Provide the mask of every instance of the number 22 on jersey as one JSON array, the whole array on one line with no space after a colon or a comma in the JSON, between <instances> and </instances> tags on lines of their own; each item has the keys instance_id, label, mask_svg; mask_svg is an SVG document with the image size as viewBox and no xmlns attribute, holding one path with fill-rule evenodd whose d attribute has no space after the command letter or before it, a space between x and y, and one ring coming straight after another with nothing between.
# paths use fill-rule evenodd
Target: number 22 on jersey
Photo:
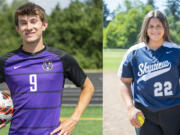
<instances>
[{"instance_id":1,"label":"number 22 on jersey","mask_svg":"<svg viewBox=\"0 0 180 135\"><path fill-rule=\"evenodd\" d=\"M154 85L154 96L157 97L165 96L169 96L173 95L172 87L172 83L170 81L166 81L163 83L159 82L155 82Z\"/></svg>"},{"instance_id":2,"label":"number 22 on jersey","mask_svg":"<svg viewBox=\"0 0 180 135\"><path fill-rule=\"evenodd\" d=\"M30 90L30 91L34 92L37 91L37 75L35 74L30 74L29 76Z\"/></svg>"}]
</instances>

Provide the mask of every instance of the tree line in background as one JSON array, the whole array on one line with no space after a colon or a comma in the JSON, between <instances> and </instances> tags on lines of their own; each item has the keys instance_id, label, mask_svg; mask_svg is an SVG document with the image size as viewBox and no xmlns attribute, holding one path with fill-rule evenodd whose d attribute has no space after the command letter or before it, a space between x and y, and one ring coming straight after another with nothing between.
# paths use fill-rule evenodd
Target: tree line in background
<instances>
[{"instance_id":1,"label":"tree line in background","mask_svg":"<svg viewBox=\"0 0 180 135\"><path fill-rule=\"evenodd\" d=\"M102 0L87 0L83 2L76 0L72 0L68 8L63 9L62 10L58 4L52 11L50 15L47 15L48 21L48 27L44 34L44 43L49 46L60 49L64 50L73 55L77 60L82 68L87 69L102 69L102 37L103 33L102 18ZM13 0L12 4L8 5L5 0L0 0L0 25L1 23L0 32L0 56L10 51L19 47L22 41L16 30L14 22L14 11L21 5L29 1L27 0Z\"/></svg>"},{"instance_id":2,"label":"tree line in background","mask_svg":"<svg viewBox=\"0 0 180 135\"><path fill-rule=\"evenodd\" d=\"M103 47L106 48L123 48L127 49L128 48L134 44L137 43L138 36L140 32L141 26L145 15L151 10L158 9L155 4L155 0L147 0L147 3L145 4L142 2L138 0L134 0L133 4L131 0L124 0L125 6L125 10L124 10L120 7L117 9L112 13L108 10L106 3L103 3L104 18L103 19L104 23L103 24ZM167 0L166 4L165 2L164 4L165 8L164 12L167 17L169 23L170 29L170 36L172 41L179 45L180 45L180 7L180 0ZM110 17L113 19L111 21L107 18Z\"/></svg>"}]
</instances>

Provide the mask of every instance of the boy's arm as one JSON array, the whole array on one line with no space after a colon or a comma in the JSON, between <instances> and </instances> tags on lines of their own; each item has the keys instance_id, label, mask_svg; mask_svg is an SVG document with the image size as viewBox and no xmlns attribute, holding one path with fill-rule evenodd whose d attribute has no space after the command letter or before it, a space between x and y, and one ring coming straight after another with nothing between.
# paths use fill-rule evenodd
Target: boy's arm
<instances>
[{"instance_id":1,"label":"boy's arm","mask_svg":"<svg viewBox=\"0 0 180 135\"><path fill-rule=\"evenodd\" d=\"M78 103L72 115L72 116L65 120L61 121L61 122L60 126L53 131L52 130L51 135L53 135L58 132L60 131L60 134L58 135L70 135L73 130L78 122L80 118L80 117L89 103L92 97L94 91L94 87L89 78L87 76L85 80L85 81L82 87L81 86L82 91L81 91Z\"/></svg>"}]
</instances>

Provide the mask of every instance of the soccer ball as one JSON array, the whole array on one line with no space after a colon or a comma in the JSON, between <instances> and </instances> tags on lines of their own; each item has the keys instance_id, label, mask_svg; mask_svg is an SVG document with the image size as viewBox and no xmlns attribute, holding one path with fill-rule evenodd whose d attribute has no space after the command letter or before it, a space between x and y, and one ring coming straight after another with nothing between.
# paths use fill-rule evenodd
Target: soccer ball
<instances>
[{"instance_id":1,"label":"soccer ball","mask_svg":"<svg viewBox=\"0 0 180 135\"><path fill-rule=\"evenodd\" d=\"M8 93L4 91L0 91L0 124L4 123L8 123L11 119L14 111L13 104L11 97L7 94Z\"/></svg>"}]
</instances>

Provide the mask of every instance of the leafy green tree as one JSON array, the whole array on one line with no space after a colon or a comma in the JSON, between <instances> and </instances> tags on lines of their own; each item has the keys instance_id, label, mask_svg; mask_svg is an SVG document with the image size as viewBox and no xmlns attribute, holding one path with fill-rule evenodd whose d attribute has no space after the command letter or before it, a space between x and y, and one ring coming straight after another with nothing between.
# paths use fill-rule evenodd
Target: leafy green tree
<instances>
[{"instance_id":1,"label":"leafy green tree","mask_svg":"<svg viewBox=\"0 0 180 135\"><path fill-rule=\"evenodd\" d=\"M151 5L154 9L155 7L155 1L153 0L147 0L147 5Z\"/></svg>"},{"instance_id":2,"label":"leafy green tree","mask_svg":"<svg viewBox=\"0 0 180 135\"><path fill-rule=\"evenodd\" d=\"M83 67L88 69L89 68L93 69L96 68L102 68L102 13L101 9L102 9L101 3L98 2L100 1L88 1L87 3L83 3L78 1L73 1L68 8L67 8L63 10L58 7L60 6L57 6L49 17L49 25L47 30L45 34L46 43L51 46L64 50L75 56L81 65Z\"/></svg>"},{"instance_id":3,"label":"leafy green tree","mask_svg":"<svg viewBox=\"0 0 180 135\"><path fill-rule=\"evenodd\" d=\"M132 8L133 8L132 4L130 0L124 0L125 8L126 6L126 11L128 11Z\"/></svg>"},{"instance_id":4,"label":"leafy green tree","mask_svg":"<svg viewBox=\"0 0 180 135\"><path fill-rule=\"evenodd\" d=\"M111 15L111 14L108 8L107 9L107 5L104 1L103 3L103 27L105 27L109 24L110 20L109 22L108 17L112 16Z\"/></svg>"},{"instance_id":5,"label":"leafy green tree","mask_svg":"<svg viewBox=\"0 0 180 135\"><path fill-rule=\"evenodd\" d=\"M180 45L180 38L179 40L180 34L180 10L179 8L180 4L180 0L168 0L167 2L167 6L165 10L165 12L167 16L169 24L170 30L170 36L172 41L179 45Z\"/></svg>"},{"instance_id":6,"label":"leafy green tree","mask_svg":"<svg viewBox=\"0 0 180 135\"><path fill-rule=\"evenodd\" d=\"M4 5L5 1L6 0L0 0L0 9L2 9Z\"/></svg>"},{"instance_id":7,"label":"leafy green tree","mask_svg":"<svg viewBox=\"0 0 180 135\"><path fill-rule=\"evenodd\" d=\"M166 10L169 10L170 14L172 14L176 22L177 21L180 19L180 8L179 10L180 4L180 0L168 0L168 4L167 5L168 9Z\"/></svg>"},{"instance_id":8,"label":"leafy green tree","mask_svg":"<svg viewBox=\"0 0 180 135\"><path fill-rule=\"evenodd\" d=\"M105 30L104 33L104 40L103 38L105 48L128 48L137 42L137 38L139 34L141 27L142 22L144 17L146 13L153 9L153 7L149 5L144 6L143 3L141 6L136 4L137 8L132 8L130 9L126 12L122 12L117 15L109 24Z\"/></svg>"}]
</instances>

